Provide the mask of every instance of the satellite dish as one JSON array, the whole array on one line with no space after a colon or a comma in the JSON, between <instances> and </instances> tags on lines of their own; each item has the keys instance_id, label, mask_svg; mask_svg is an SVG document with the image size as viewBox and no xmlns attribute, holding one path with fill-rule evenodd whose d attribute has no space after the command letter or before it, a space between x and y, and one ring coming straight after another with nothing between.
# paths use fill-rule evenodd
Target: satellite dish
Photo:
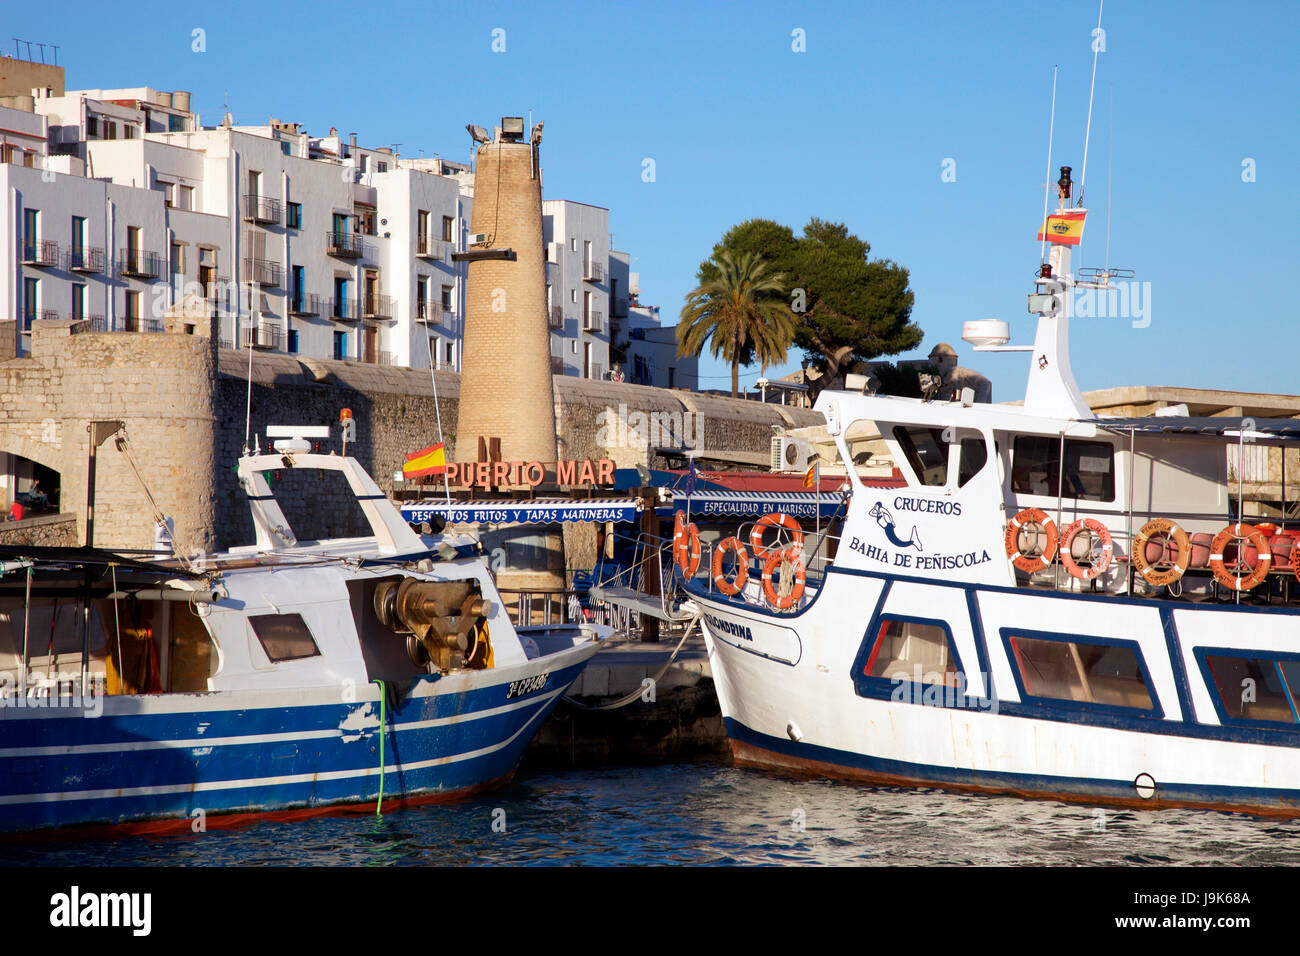
<instances>
[{"instance_id":1,"label":"satellite dish","mask_svg":"<svg viewBox=\"0 0 1300 956\"><path fill-rule=\"evenodd\" d=\"M491 138L487 131L482 127L472 124L467 124L466 128L474 141L478 143L491 143Z\"/></svg>"}]
</instances>

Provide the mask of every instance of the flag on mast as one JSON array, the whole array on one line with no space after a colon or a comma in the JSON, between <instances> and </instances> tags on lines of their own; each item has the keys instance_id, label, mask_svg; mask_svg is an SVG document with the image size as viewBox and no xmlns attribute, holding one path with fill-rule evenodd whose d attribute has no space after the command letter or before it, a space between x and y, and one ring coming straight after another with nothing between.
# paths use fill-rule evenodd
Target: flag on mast
<instances>
[{"instance_id":1,"label":"flag on mast","mask_svg":"<svg viewBox=\"0 0 1300 956\"><path fill-rule=\"evenodd\" d=\"M820 485L820 473L819 462L815 462L808 470L804 477L803 483L803 487L807 489L816 487L819 491Z\"/></svg>"},{"instance_id":2,"label":"flag on mast","mask_svg":"<svg viewBox=\"0 0 1300 956\"><path fill-rule=\"evenodd\" d=\"M1076 209L1069 211L1052 213L1048 216L1038 234L1037 239L1057 244L1072 245L1080 245L1087 212L1087 209Z\"/></svg>"},{"instance_id":3,"label":"flag on mast","mask_svg":"<svg viewBox=\"0 0 1300 956\"><path fill-rule=\"evenodd\" d=\"M439 442L425 449L408 454L403 465L403 476L407 479L412 479L433 475L446 474L446 460L443 442Z\"/></svg>"}]
</instances>

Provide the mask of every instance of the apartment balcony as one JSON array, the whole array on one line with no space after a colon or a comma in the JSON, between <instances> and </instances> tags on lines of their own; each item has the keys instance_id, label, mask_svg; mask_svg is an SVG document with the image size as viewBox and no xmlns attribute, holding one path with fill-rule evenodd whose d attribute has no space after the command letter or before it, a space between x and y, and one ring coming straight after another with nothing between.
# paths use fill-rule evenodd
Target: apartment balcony
<instances>
[{"instance_id":1,"label":"apartment balcony","mask_svg":"<svg viewBox=\"0 0 1300 956\"><path fill-rule=\"evenodd\" d=\"M228 277L220 276L218 277L209 277L206 283L203 284L203 290L204 298L211 302L220 302L224 297L224 293L229 289L230 283Z\"/></svg>"},{"instance_id":2,"label":"apartment balcony","mask_svg":"<svg viewBox=\"0 0 1300 956\"><path fill-rule=\"evenodd\" d=\"M283 351L285 346L285 338L280 325L276 323L262 321L240 329L240 348L248 348Z\"/></svg>"},{"instance_id":3,"label":"apartment balcony","mask_svg":"<svg viewBox=\"0 0 1300 956\"><path fill-rule=\"evenodd\" d=\"M596 311L591 311L584 318L584 331L599 333L604 331L604 316L602 312Z\"/></svg>"},{"instance_id":4,"label":"apartment balcony","mask_svg":"<svg viewBox=\"0 0 1300 956\"><path fill-rule=\"evenodd\" d=\"M384 350L373 348L368 349L363 347L361 357L362 363L386 366L391 366L393 363L393 357L391 352Z\"/></svg>"},{"instance_id":5,"label":"apartment balcony","mask_svg":"<svg viewBox=\"0 0 1300 956\"><path fill-rule=\"evenodd\" d=\"M307 317L320 315L322 308L322 297L316 294L300 293L291 298L289 311L292 316Z\"/></svg>"},{"instance_id":6,"label":"apartment balcony","mask_svg":"<svg viewBox=\"0 0 1300 956\"><path fill-rule=\"evenodd\" d=\"M392 296L375 293L364 296L362 300L362 317L371 320L387 320L393 317L394 313Z\"/></svg>"},{"instance_id":7,"label":"apartment balcony","mask_svg":"<svg viewBox=\"0 0 1300 956\"><path fill-rule=\"evenodd\" d=\"M66 266L67 270L71 272L94 274L103 273L105 265L105 249L87 247L79 250L75 249L68 251Z\"/></svg>"},{"instance_id":8,"label":"apartment balcony","mask_svg":"<svg viewBox=\"0 0 1300 956\"><path fill-rule=\"evenodd\" d=\"M417 301L415 311L415 321L422 323L434 325L441 325L450 316L450 310L444 308L440 302Z\"/></svg>"},{"instance_id":9,"label":"apartment balcony","mask_svg":"<svg viewBox=\"0 0 1300 956\"><path fill-rule=\"evenodd\" d=\"M273 288L279 288L281 281L281 268L279 264L269 260L252 257L244 257L243 264L245 281L255 282L262 286Z\"/></svg>"},{"instance_id":10,"label":"apartment balcony","mask_svg":"<svg viewBox=\"0 0 1300 956\"><path fill-rule=\"evenodd\" d=\"M357 299L330 299L329 316L332 320L340 322L357 322L361 317L361 302Z\"/></svg>"},{"instance_id":11,"label":"apartment balcony","mask_svg":"<svg viewBox=\"0 0 1300 956\"><path fill-rule=\"evenodd\" d=\"M141 251L136 249L121 249L119 255L118 276L151 280L159 277L162 272L162 258L158 253Z\"/></svg>"},{"instance_id":12,"label":"apartment balcony","mask_svg":"<svg viewBox=\"0 0 1300 956\"><path fill-rule=\"evenodd\" d=\"M553 306L549 308L548 317L548 327L552 330L562 330L564 326L564 314L563 307L559 306Z\"/></svg>"},{"instance_id":13,"label":"apartment balcony","mask_svg":"<svg viewBox=\"0 0 1300 956\"><path fill-rule=\"evenodd\" d=\"M444 240L434 239L427 236L418 236L416 247L416 256L425 259L440 261L445 259L448 244Z\"/></svg>"},{"instance_id":14,"label":"apartment balcony","mask_svg":"<svg viewBox=\"0 0 1300 956\"><path fill-rule=\"evenodd\" d=\"M40 267L56 267L60 260L58 242L51 240L42 240L31 242L23 242L22 263L26 265Z\"/></svg>"},{"instance_id":15,"label":"apartment balcony","mask_svg":"<svg viewBox=\"0 0 1300 956\"><path fill-rule=\"evenodd\" d=\"M563 357L559 356L550 356L551 370L553 375L565 375L565 365Z\"/></svg>"},{"instance_id":16,"label":"apartment balcony","mask_svg":"<svg viewBox=\"0 0 1300 956\"><path fill-rule=\"evenodd\" d=\"M366 254L366 245L359 235L354 234L331 231L326 232L327 254L339 258L352 259L363 258Z\"/></svg>"},{"instance_id":17,"label":"apartment balcony","mask_svg":"<svg viewBox=\"0 0 1300 956\"><path fill-rule=\"evenodd\" d=\"M35 321L55 321L60 318L59 311L52 309L43 309L41 310L32 310L24 313L24 318L23 331L30 331Z\"/></svg>"},{"instance_id":18,"label":"apartment balcony","mask_svg":"<svg viewBox=\"0 0 1300 956\"><path fill-rule=\"evenodd\" d=\"M109 331L104 317L101 313L71 317L74 322L78 323L72 330L74 334L90 332L95 333L103 333Z\"/></svg>"},{"instance_id":19,"label":"apartment balcony","mask_svg":"<svg viewBox=\"0 0 1300 956\"><path fill-rule=\"evenodd\" d=\"M247 194L244 198L244 222L279 225L281 220L281 204L279 200Z\"/></svg>"},{"instance_id":20,"label":"apartment balcony","mask_svg":"<svg viewBox=\"0 0 1300 956\"><path fill-rule=\"evenodd\" d=\"M603 264L593 261L585 264L583 277L584 281L598 283L603 282L604 273Z\"/></svg>"},{"instance_id":21,"label":"apartment balcony","mask_svg":"<svg viewBox=\"0 0 1300 956\"><path fill-rule=\"evenodd\" d=\"M128 316L122 319L122 330L128 332L151 333L161 333L165 330L163 320L148 318Z\"/></svg>"}]
</instances>

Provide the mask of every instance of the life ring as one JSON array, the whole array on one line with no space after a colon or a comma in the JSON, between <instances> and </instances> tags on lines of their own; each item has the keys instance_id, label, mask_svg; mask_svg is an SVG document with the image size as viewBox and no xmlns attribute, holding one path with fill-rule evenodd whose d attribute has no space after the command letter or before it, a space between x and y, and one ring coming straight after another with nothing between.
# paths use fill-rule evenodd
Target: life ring
<instances>
[{"instance_id":1,"label":"life ring","mask_svg":"<svg viewBox=\"0 0 1300 956\"><path fill-rule=\"evenodd\" d=\"M1249 524L1237 523L1226 527L1216 535L1211 546L1210 565L1217 580L1230 590L1241 591L1253 589L1266 577L1271 566L1271 549L1265 534ZM1233 539L1247 540L1257 549L1257 560L1249 575L1243 577L1232 573L1225 565L1224 552L1227 545ZM1245 562L1243 550L1239 544L1237 560L1238 567Z\"/></svg>"},{"instance_id":2,"label":"life ring","mask_svg":"<svg viewBox=\"0 0 1300 956\"><path fill-rule=\"evenodd\" d=\"M712 562L713 580L719 591L726 596L733 596L741 592L747 584L749 556L748 551L738 537L732 536L723 540L715 547ZM734 582L727 579L723 572L723 559L727 551L735 551L739 568Z\"/></svg>"},{"instance_id":3,"label":"life ring","mask_svg":"<svg viewBox=\"0 0 1300 956\"><path fill-rule=\"evenodd\" d=\"M1300 580L1300 537L1297 537L1289 554L1289 559L1293 572L1299 582Z\"/></svg>"},{"instance_id":4,"label":"life ring","mask_svg":"<svg viewBox=\"0 0 1300 956\"><path fill-rule=\"evenodd\" d=\"M1062 563L1071 576L1083 580L1091 580L1097 577L1109 567L1113 556L1113 542L1109 531L1100 521L1090 518L1083 518L1066 527L1060 543L1060 554ZM1100 554L1089 567L1081 566L1073 556L1071 546L1075 537L1085 531L1099 540L1101 544Z\"/></svg>"},{"instance_id":5,"label":"life ring","mask_svg":"<svg viewBox=\"0 0 1300 956\"><path fill-rule=\"evenodd\" d=\"M1058 540L1057 528L1045 512L1036 508L1026 508L1017 513L1008 523L1003 537L1007 556L1012 559L1016 567L1028 573L1036 572L1050 565L1056 553ZM1043 529L1047 539L1041 555L1023 555L1019 548L1018 536L1022 526L1035 523Z\"/></svg>"},{"instance_id":6,"label":"life ring","mask_svg":"<svg viewBox=\"0 0 1300 956\"><path fill-rule=\"evenodd\" d=\"M695 523L684 523L681 518L682 512L678 511L675 524L681 520L684 526L679 531L675 526L673 549L675 563L687 578L693 577L699 566L701 558L701 547L698 528Z\"/></svg>"},{"instance_id":7,"label":"life ring","mask_svg":"<svg viewBox=\"0 0 1300 956\"><path fill-rule=\"evenodd\" d=\"M787 549L770 554L764 566L762 576L762 587L765 598L771 606L780 610L787 610L796 605L804 593L806 581L806 572L801 549L792 545ZM786 562L794 566L794 582L789 593L783 596L779 594L773 582L772 577L778 566Z\"/></svg>"},{"instance_id":8,"label":"life ring","mask_svg":"<svg viewBox=\"0 0 1300 956\"><path fill-rule=\"evenodd\" d=\"M765 561L772 555L791 547L802 549L803 535L798 520L787 514L775 512L763 516L755 525L750 536L750 543L754 551L754 557L760 561ZM765 530L769 527L786 528L791 534L791 543L783 547L775 545L770 548L764 546L763 538Z\"/></svg>"},{"instance_id":9,"label":"life ring","mask_svg":"<svg viewBox=\"0 0 1300 956\"><path fill-rule=\"evenodd\" d=\"M1130 558L1133 564L1145 580L1156 586L1166 586L1179 580L1187 570L1191 556L1191 544L1185 531L1171 519L1157 518L1145 523L1134 537ZM1166 569L1159 569L1153 566L1146 556L1146 547L1150 538L1156 535L1172 538L1177 550L1174 566Z\"/></svg>"}]
</instances>

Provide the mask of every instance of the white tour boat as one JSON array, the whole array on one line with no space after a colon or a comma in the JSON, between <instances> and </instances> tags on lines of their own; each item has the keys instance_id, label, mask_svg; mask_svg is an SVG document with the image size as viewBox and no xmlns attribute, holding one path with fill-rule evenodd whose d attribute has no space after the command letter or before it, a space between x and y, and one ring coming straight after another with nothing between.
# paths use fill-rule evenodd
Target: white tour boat
<instances>
[{"instance_id":1,"label":"white tour boat","mask_svg":"<svg viewBox=\"0 0 1300 956\"><path fill-rule=\"evenodd\" d=\"M1248 524L1239 513L1240 479L1229 474L1225 443L1296 447L1300 421L1170 417L1106 419L1093 416L1072 377L1067 346L1071 297L1079 288L1104 294L1118 271L1071 275L1069 244L1054 243L1029 302L1038 317L1025 400L1021 406L974 404L959 394L924 400L827 391L816 401L847 472L845 520L810 544L768 545L773 530L798 530L788 516L768 515L752 535L704 546L681 517L674 552L687 592L702 614L713 674L734 754L741 762L873 781L1145 806L1193 806L1300 814L1300 520L1271 519ZM885 490L865 486L854 468L850 433L878 432L906 479L906 488ZM1006 342L1006 323L968 323L967 339L985 347ZM1064 219L1071 185L1067 168L1060 184Z\"/></svg>"}]
</instances>

